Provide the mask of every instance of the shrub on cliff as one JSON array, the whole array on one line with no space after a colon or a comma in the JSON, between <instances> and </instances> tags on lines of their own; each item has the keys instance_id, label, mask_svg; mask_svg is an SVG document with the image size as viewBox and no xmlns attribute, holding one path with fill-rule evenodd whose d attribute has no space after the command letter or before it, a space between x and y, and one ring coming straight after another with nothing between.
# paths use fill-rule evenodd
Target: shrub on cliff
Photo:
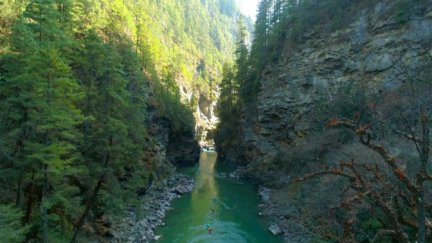
<instances>
[{"instance_id":1,"label":"shrub on cliff","mask_svg":"<svg viewBox=\"0 0 432 243\"><path fill-rule=\"evenodd\" d=\"M328 127L345 128L355 133L360 142L367 149L363 153L373 155L380 155L379 159L360 158L351 153L346 155L352 159L341 159L333 166L323 168L294 180L293 182L302 182L309 179L326 176L333 178L338 177L346 179L346 189L342 193L340 206L344 213L341 223L343 227L342 241L349 241L354 239L363 241L369 239L376 241L395 240L399 242L407 242L417 238L419 242L424 242L431 237L428 233L432 228L429 215L431 206L427 199L432 189L428 183L432 180L430 172L430 130L432 126L432 100L428 95L431 89L431 85L423 86L423 91L408 89L386 94L382 98L382 103L373 109L367 119L362 119L361 115L348 118L341 115L329 120ZM404 143L390 138L396 136L407 140ZM381 136L384 128L386 136ZM417 82L416 87L422 86Z\"/></svg>"}]
</instances>

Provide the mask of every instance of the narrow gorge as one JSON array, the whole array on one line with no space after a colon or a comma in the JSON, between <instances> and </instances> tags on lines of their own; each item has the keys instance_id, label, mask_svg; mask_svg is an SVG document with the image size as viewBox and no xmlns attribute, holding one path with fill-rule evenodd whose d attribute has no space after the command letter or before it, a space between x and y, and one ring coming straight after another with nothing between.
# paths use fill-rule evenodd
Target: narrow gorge
<instances>
[{"instance_id":1,"label":"narrow gorge","mask_svg":"<svg viewBox=\"0 0 432 243\"><path fill-rule=\"evenodd\" d=\"M430 161L432 146L432 0L67 0L0 0L0 242L141 243L149 242L316 243L432 242L432 165Z\"/></svg>"}]
</instances>

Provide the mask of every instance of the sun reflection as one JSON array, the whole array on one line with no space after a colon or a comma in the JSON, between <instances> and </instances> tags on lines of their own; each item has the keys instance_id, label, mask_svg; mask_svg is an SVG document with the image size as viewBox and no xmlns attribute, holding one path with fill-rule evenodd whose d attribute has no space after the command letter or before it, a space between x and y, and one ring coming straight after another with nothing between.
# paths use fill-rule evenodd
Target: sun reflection
<instances>
[{"instance_id":1,"label":"sun reflection","mask_svg":"<svg viewBox=\"0 0 432 243\"><path fill-rule=\"evenodd\" d=\"M165 220L166 225L157 230L157 234L162 236L158 242L175 243L203 243L207 242L218 243L274 242L282 242L282 240L274 237L270 234L261 218L257 214L257 206L259 202L257 197L255 188L251 185L229 177L230 170L221 164L217 164L217 153L201 153L199 166L191 168L188 174L195 173L196 184L193 192L177 200L173 204L173 208ZM211 233L208 232L211 227Z\"/></svg>"},{"instance_id":2,"label":"sun reflection","mask_svg":"<svg viewBox=\"0 0 432 243\"><path fill-rule=\"evenodd\" d=\"M199 221L205 224L207 219L209 215L212 210L216 210L216 206L215 201L217 200L219 192L215 178L215 166L217 158L217 153L202 153L201 155L199 168L196 180L196 187L191 196L191 202L190 202L193 206L194 215L200 216Z\"/></svg>"}]
</instances>

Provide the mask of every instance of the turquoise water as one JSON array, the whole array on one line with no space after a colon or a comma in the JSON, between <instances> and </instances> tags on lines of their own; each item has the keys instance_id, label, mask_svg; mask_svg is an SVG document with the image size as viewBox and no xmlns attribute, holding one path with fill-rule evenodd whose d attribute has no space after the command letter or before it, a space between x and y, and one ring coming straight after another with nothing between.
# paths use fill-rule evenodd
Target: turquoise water
<instances>
[{"instance_id":1,"label":"turquoise water","mask_svg":"<svg viewBox=\"0 0 432 243\"><path fill-rule=\"evenodd\" d=\"M273 236L267 229L268 226L264 220L258 216L258 210L257 206L259 202L255 187L248 183L239 180L218 176L221 173L228 173L230 169L216 163L217 157L216 153L207 152L201 154L199 165L195 167L184 169L183 173L195 176L196 180L196 185L195 189L192 193L174 201L172 205L172 210L168 212L165 221L165 226L161 226L156 232L156 235L162 235L158 242L175 243L184 243L212 242L231 243L254 242L258 243L283 242L282 238ZM209 234L208 228L212 228L212 234Z\"/></svg>"}]
</instances>

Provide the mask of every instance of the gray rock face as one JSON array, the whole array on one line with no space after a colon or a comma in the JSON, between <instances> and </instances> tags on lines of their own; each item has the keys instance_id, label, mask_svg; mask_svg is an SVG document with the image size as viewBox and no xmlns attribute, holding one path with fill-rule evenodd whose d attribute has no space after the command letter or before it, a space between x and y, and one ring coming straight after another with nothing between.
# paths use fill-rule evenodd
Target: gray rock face
<instances>
[{"instance_id":1,"label":"gray rock face","mask_svg":"<svg viewBox=\"0 0 432 243\"><path fill-rule=\"evenodd\" d=\"M184 166L188 165L192 165L198 163L200 154L200 147L198 143L194 138L194 131L183 131L185 132L170 133L168 142L167 153L167 159L174 165Z\"/></svg>"},{"instance_id":2,"label":"gray rock face","mask_svg":"<svg viewBox=\"0 0 432 243\"><path fill-rule=\"evenodd\" d=\"M304 141L313 127L314 117L311 112L321 97L332 97L340 86L350 83L362 84L372 93L380 93L398 89L403 83L403 68L415 68L422 64L427 57L427 53L432 50L425 50L421 47L421 43L429 43L432 38L432 17L418 16L405 23L398 23L394 19L382 17L389 8L388 4L379 3L362 12L352 24L329 35L311 31L306 40L294 49L288 46L277 63L266 68L261 77L261 88L257 101L257 119L248 116L246 111L242 123L242 132L236 147L228 149L226 156L258 165L264 165L269 163L276 157L278 152L294 147Z\"/></svg>"},{"instance_id":3,"label":"gray rock face","mask_svg":"<svg viewBox=\"0 0 432 243\"><path fill-rule=\"evenodd\" d=\"M198 143L195 139L195 135L193 130L187 131L173 131L170 121L165 118L159 116L157 112L153 108L149 107L149 125L148 132L154 137L157 144L155 154L158 159L166 160L173 165L192 165L198 163L200 152L200 147Z\"/></svg>"},{"instance_id":4,"label":"gray rock face","mask_svg":"<svg viewBox=\"0 0 432 243\"><path fill-rule=\"evenodd\" d=\"M387 53L383 53L379 54L372 54L367 56L365 61L365 70L366 72L383 71L388 69L392 67L394 58L389 54Z\"/></svg>"},{"instance_id":5,"label":"gray rock face","mask_svg":"<svg viewBox=\"0 0 432 243\"><path fill-rule=\"evenodd\" d=\"M198 99L198 105L196 109L196 117L197 121L196 134L199 141L201 147L207 146L214 147L213 136L213 131L216 127L218 122L218 117L217 119L216 112L217 102L211 99L205 95L201 94ZM214 97L218 96L218 92L214 92Z\"/></svg>"}]
</instances>

